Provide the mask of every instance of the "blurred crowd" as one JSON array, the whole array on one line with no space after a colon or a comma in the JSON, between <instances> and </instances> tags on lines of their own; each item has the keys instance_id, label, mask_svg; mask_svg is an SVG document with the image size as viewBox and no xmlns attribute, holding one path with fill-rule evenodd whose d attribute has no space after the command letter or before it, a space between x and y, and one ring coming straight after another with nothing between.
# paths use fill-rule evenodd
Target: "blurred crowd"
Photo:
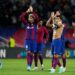
<instances>
[{"instance_id":1,"label":"blurred crowd","mask_svg":"<svg viewBox=\"0 0 75 75\"><path fill-rule=\"evenodd\" d=\"M50 13L55 10L60 9L63 14L64 21L69 22L67 23L71 26L73 21L75 21L75 0L0 0L0 26L5 27L5 26L10 27L21 27L21 23L20 22L19 17L21 13L21 12L26 11L30 4L31 5L32 5L34 9L39 15L39 16L45 20L45 21L48 20L49 16L50 18Z\"/></svg>"}]
</instances>

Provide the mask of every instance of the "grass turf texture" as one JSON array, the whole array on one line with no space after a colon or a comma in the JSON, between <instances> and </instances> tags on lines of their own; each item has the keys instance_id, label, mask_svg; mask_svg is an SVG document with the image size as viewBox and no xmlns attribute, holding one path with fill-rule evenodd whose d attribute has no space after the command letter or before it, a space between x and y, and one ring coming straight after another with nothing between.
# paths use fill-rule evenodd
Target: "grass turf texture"
<instances>
[{"instance_id":1,"label":"grass turf texture","mask_svg":"<svg viewBox=\"0 0 75 75\"><path fill-rule=\"evenodd\" d=\"M39 69L36 71L32 71L28 72L26 68L27 67L26 63L26 59L2 59L3 64L3 68L1 69L0 70L0 75L53 75L51 74L50 74L48 69L52 68L51 67L51 59L44 59L44 64L45 68L42 72L40 66L40 63L39 65ZM74 75L75 73L75 59L67 59L67 70L64 74L63 72L62 75ZM59 75L61 74L58 74L59 68L60 67L57 67L56 72L55 71L54 75ZM32 64L32 68L33 70L33 66Z\"/></svg>"}]
</instances>

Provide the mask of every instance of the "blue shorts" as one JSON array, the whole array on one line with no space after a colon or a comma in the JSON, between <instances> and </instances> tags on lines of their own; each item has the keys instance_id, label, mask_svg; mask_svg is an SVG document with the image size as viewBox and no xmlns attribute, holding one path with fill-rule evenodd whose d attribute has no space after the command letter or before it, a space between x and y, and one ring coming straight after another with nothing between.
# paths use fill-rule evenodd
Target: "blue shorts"
<instances>
[{"instance_id":1,"label":"blue shorts","mask_svg":"<svg viewBox=\"0 0 75 75\"><path fill-rule=\"evenodd\" d=\"M29 51L33 53L36 52L36 40L25 40L25 48Z\"/></svg>"},{"instance_id":2,"label":"blue shorts","mask_svg":"<svg viewBox=\"0 0 75 75\"><path fill-rule=\"evenodd\" d=\"M63 55L65 52L65 42L66 41L62 40L61 45L61 50L60 54Z\"/></svg>"},{"instance_id":3,"label":"blue shorts","mask_svg":"<svg viewBox=\"0 0 75 75\"><path fill-rule=\"evenodd\" d=\"M52 54L54 55L55 54L59 54L60 56L61 52L61 49L62 43L61 39L55 39L53 40L52 41Z\"/></svg>"},{"instance_id":4,"label":"blue shorts","mask_svg":"<svg viewBox=\"0 0 75 75\"><path fill-rule=\"evenodd\" d=\"M37 43L37 51L35 52L39 53L43 53L44 45L43 43Z\"/></svg>"}]
</instances>

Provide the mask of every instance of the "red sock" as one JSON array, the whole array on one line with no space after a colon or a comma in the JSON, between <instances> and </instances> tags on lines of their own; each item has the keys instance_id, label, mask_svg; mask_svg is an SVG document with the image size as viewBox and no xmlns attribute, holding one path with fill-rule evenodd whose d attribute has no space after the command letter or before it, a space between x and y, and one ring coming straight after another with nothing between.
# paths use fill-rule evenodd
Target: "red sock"
<instances>
[{"instance_id":1,"label":"red sock","mask_svg":"<svg viewBox=\"0 0 75 75\"><path fill-rule=\"evenodd\" d=\"M52 67L55 69L57 65L58 61L58 58L53 57L52 62Z\"/></svg>"},{"instance_id":2,"label":"red sock","mask_svg":"<svg viewBox=\"0 0 75 75\"><path fill-rule=\"evenodd\" d=\"M27 55L27 62L28 66L31 66L32 65L33 55L30 51Z\"/></svg>"},{"instance_id":3,"label":"red sock","mask_svg":"<svg viewBox=\"0 0 75 75\"><path fill-rule=\"evenodd\" d=\"M59 60L58 59L58 63L57 63L60 68L61 66L61 64Z\"/></svg>"}]
</instances>

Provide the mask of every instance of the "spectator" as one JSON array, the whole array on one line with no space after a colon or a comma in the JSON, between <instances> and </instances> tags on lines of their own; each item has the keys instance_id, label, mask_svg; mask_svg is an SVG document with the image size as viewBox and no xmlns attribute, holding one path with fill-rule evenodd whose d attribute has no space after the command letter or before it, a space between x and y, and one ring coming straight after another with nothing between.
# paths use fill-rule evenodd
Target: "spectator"
<instances>
[{"instance_id":1,"label":"spectator","mask_svg":"<svg viewBox=\"0 0 75 75\"><path fill-rule=\"evenodd\" d=\"M9 46L10 48L14 48L15 46L15 39L12 37L10 37L9 42Z\"/></svg>"}]
</instances>

